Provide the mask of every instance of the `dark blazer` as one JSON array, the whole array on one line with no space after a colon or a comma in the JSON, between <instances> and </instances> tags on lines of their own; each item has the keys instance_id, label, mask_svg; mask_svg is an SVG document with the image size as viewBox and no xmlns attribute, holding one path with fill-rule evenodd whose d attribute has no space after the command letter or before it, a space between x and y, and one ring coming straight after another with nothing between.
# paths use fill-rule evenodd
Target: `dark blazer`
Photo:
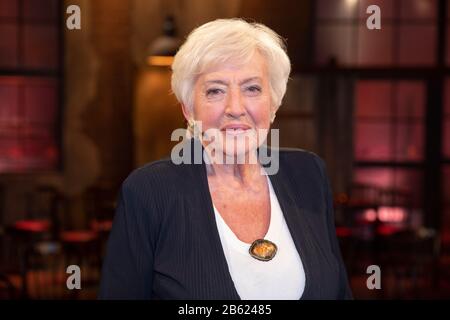
<instances>
[{"instance_id":1,"label":"dark blazer","mask_svg":"<svg viewBox=\"0 0 450 320\"><path fill-rule=\"evenodd\" d=\"M186 164L176 165L169 159L151 163L134 171L124 182L121 189L116 213L103 266L99 298L107 299L240 299L229 272L216 224L211 197L209 191L205 164ZM291 149L279 149L279 170L277 174L269 176L305 270L306 281L302 299L348 299L352 297L335 232L332 197L323 162L319 157L309 152Z\"/></svg>"}]
</instances>

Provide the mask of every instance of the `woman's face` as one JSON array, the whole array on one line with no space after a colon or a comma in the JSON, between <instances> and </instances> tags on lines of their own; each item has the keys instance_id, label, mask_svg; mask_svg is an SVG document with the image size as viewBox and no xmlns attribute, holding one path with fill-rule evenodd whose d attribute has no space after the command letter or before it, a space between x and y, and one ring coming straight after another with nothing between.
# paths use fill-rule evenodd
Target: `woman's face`
<instances>
[{"instance_id":1,"label":"woman's face","mask_svg":"<svg viewBox=\"0 0 450 320\"><path fill-rule=\"evenodd\" d=\"M193 119L197 122L201 121L201 129L203 133L211 131L216 132L220 142L216 147L223 150L227 156L247 153L255 149L265 140L270 124L272 105L268 72L265 59L259 53L255 53L250 62L244 65L239 65L232 63L228 63L212 68L198 77L194 87L194 102L193 115L187 114L184 107L185 117ZM238 143L244 141L245 145ZM263 135L258 137L258 133Z\"/></svg>"}]
</instances>

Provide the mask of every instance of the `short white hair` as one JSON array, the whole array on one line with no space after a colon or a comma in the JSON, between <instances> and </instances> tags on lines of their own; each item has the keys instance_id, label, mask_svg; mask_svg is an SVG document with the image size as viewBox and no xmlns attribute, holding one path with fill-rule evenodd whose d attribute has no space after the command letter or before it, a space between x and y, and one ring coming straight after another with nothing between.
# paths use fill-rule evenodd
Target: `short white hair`
<instances>
[{"instance_id":1,"label":"short white hair","mask_svg":"<svg viewBox=\"0 0 450 320\"><path fill-rule=\"evenodd\" d=\"M273 107L278 110L284 96L291 68L284 41L278 34L263 24L246 22L242 19L235 18L231 19L218 19L202 25L191 32L175 56L172 66L172 77L171 82L172 90L179 102L185 105L189 110L193 112L193 88L198 77L209 68L230 61L244 63L248 62L256 51L262 55L266 60L269 77Z\"/></svg>"}]
</instances>

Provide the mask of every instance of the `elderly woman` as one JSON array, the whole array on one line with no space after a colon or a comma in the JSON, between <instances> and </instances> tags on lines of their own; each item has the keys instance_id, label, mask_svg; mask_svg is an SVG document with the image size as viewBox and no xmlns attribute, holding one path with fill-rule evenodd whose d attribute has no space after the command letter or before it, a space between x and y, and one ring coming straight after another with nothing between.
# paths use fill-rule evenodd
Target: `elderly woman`
<instances>
[{"instance_id":1,"label":"elderly woman","mask_svg":"<svg viewBox=\"0 0 450 320\"><path fill-rule=\"evenodd\" d=\"M341 299L352 298L335 233L332 198L323 162L313 153L293 149L276 151L278 165L275 173L267 174L262 164L251 155L258 154L285 93L290 70L290 63L281 38L266 26L237 19L221 19L204 24L193 31L176 55L173 64L172 89L181 104L191 135L187 143L193 147L182 151L194 153L195 146L201 146L200 162L176 163L171 158L154 162L134 171L123 184L104 263L99 297L106 299ZM234 143L241 138L245 136L245 144Z\"/></svg>"}]
</instances>

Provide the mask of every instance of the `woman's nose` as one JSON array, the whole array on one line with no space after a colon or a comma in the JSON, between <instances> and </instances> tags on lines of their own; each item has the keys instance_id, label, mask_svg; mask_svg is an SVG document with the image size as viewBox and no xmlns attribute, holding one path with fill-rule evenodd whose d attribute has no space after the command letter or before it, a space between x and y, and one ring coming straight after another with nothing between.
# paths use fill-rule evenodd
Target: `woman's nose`
<instances>
[{"instance_id":1,"label":"woman's nose","mask_svg":"<svg viewBox=\"0 0 450 320\"><path fill-rule=\"evenodd\" d=\"M227 103L225 112L226 114L235 118L239 118L241 116L245 115L246 112L244 104L240 90L230 90L230 93L227 100Z\"/></svg>"}]
</instances>

